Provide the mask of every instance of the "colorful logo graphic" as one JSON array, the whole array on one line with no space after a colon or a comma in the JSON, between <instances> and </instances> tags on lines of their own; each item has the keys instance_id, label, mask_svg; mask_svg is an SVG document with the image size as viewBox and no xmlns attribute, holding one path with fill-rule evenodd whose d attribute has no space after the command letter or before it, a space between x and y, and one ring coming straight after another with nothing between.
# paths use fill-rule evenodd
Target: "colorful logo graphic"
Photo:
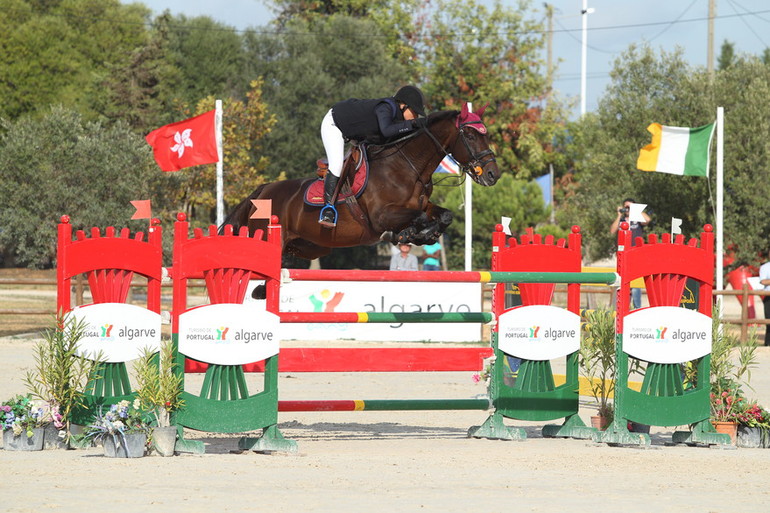
<instances>
[{"instance_id":1,"label":"colorful logo graphic","mask_svg":"<svg viewBox=\"0 0 770 513\"><path fill-rule=\"evenodd\" d=\"M224 341L226 340L226 336L229 329L228 327L221 327L216 329L217 335L217 340Z\"/></svg>"},{"instance_id":2,"label":"colorful logo graphic","mask_svg":"<svg viewBox=\"0 0 770 513\"><path fill-rule=\"evenodd\" d=\"M335 292L333 295L330 290L325 289L317 293L312 295L308 298L313 306L313 312L334 312L336 308L342 300L344 293L340 292Z\"/></svg>"},{"instance_id":3,"label":"colorful logo graphic","mask_svg":"<svg viewBox=\"0 0 770 513\"><path fill-rule=\"evenodd\" d=\"M656 338L659 340L665 339L665 335L668 328L663 326L659 328L656 328Z\"/></svg>"},{"instance_id":4,"label":"colorful logo graphic","mask_svg":"<svg viewBox=\"0 0 770 513\"><path fill-rule=\"evenodd\" d=\"M103 338L107 338L111 337L111 332L113 328L113 324L104 324L101 328L101 335Z\"/></svg>"},{"instance_id":5,"label":"colorful logo graphic","mask_svg":"<svg viewBox=\"0 0 770 513\"><path fill-rule=\"evenodd\" d=\"M538 333L540 329L540 326L534 326L529 328L530 332L530 338L538 338Z\"/></svg>"}]
</instances>

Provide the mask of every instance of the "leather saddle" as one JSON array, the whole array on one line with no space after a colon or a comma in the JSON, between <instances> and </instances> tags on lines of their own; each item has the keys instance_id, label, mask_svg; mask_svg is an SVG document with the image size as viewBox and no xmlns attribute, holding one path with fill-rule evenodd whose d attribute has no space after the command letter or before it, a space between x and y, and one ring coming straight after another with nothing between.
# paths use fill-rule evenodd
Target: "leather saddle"
<instances>
[{"instance_id":1,"label":"leather saddle","mask_svg":"<svg viewBox=\"0 0 770 513\"><path fill-rule=\"evenodd\" d=\"M359 145L352 148L346 156L343 164L342 181L350 183L350 187L341 187L336 199L336 204L344 203L349 196L357 198L362 194L368 181L369 167L365 146ZM328 163L325 157L317 161L317 171L318 179L311 182L307 187L303 196L305 204L320 207L324 205L323 195L324 189L324 178L328 170ZM352 174L352 181L349 179Z\"/></svg>"}]
</instances>

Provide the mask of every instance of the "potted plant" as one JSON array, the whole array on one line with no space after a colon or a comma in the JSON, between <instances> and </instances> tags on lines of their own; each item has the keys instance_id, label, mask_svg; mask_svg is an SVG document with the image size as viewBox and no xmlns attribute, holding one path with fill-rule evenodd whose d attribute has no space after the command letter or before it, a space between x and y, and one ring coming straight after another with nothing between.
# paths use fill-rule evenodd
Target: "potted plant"
<instances>
[{"instance_id":1,"label":"potted plant","mask_svg":"<svg viewBox=\"0 0 770 513\"><path fill-rule=\"evenodd\" d=\"M25 382L31 396L46 403L51 413L46 429L46 439L43 445L47 448L67 448L70 440L70 415L74 408L83 406L84 390L97 365L103 359L100 354L91 359L77 356L78 343L83 336L86 328L84 322L58 314L55 320L55 326L45 330L42 341L36 344L34 351L35 365L33 370L27 372Z\"/></svg>"},{"instance_id":2,"label":"potted plant","mask_svg":"<svg viewBox=\"0 0 770 513\"><path fill-rule=\"evenodd\" d=\"M714 329L712 341L710 387L711 421L717 431L726 433L730 435L732 443L736 444L739 413L744 410L745 399L742 389L744 385L750 388L749 384L751 368L756 366L756 333L752 332L746 345L737 345L737 339L723 328L718 326ZM738 346L737 354L733 354L733 348Z\"/></svg>"},{"instance_id":3,"label":"potted plant","mask_svg":"<svg viewBox=\"0 0 770 513\"><path fill-rule=\"evenodd\" d=\"M580 351L579 364L584 376L589 381L591 393L598 405L596 419L592 418L593 426L603 430L613 421L614 408L608 397L614 393L616 373L615 341L616 337L614 312L603 307L595 310L586 312L586 322L582 325L583 333Z\"/></svg>"},{"instance_id":4,"label":"potted plant","mask_svg":"<svg viewBox=\"0 0 770 513\"><path fill-rule=\"evenodd\" d=\"M743 408L737 415L738 427L736 443L737 447L754 448L770 448L770 412L766 411L756 400L745 404Z\"/></svg>"},{"instance_id":5,"label":"potted plant","mask_svg":"<svg viewBox=\"0 0 770 513\"><path fill-rule=\"evenodd\" d=\"M147 446L149 427L145 415L141 409L139 399L136 399L132 402L125 400L110 406L106 413L100 407L93 420L85 429L83 435L86 439L101 442L104 448L104 453L107 457L130 458L143 457Z\"/></svg>"},{"instance_id":6,"label":"potted plant","mask_svg":"<svg viewBox=\"0 0 770 513\"><path fill-rule=\"evenodd\" d=\"M44 404L33 401L30 395L18 395L3 403L0 407L3 431L3 446L5 450L35 451L43 449L44 433L44 425L50 421L50 412Z\"/></svg>"},{"instance_id":7,"label":"potted plant","mask_svg":"<svg viewBox=\"0 0 770 513\"><path fill-rule=\"evenodd\" d=\"M163 456L173 456L177 434L177 428L171 424L171 416L173 412L183 406L184 402L181 398L183 386L183 377L177 372L172 340L164 339L157 355L146 349L134 365L137 387L136 393L142 408L153 416L155 426L151 434L153 447Z\"/></svg>"}]
</instances>

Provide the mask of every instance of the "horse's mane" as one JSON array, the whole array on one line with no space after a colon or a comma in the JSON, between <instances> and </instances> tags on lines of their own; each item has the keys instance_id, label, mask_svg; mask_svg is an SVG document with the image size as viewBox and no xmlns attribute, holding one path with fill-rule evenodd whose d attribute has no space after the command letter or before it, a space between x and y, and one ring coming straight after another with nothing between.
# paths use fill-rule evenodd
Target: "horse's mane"
<instances>
[{"instance_id":1,"label":"horse's mane","mask_svg":"<svg viewBox=\"0 0 770 513\"><path fill-rule=\"evenodd\" d=\"M446 111L439 111L431 113L427 116L430 123L434 122L452 118L457 117L461 112L457 110L448 110Z\"/></svg>"}]
</instances>

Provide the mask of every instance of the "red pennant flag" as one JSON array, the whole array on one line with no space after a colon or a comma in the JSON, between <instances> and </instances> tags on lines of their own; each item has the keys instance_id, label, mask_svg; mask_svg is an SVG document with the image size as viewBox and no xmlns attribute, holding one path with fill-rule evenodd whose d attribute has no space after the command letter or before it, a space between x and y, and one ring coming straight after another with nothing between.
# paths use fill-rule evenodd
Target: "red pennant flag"
<instances>
[{"instance_id":1,"label":"red pennant flag","mask_svg":"<svg viewBox=\"0 0 770 513\"><path fill-rule=\"evenodd\" d=\"M131 218L132 220L139 219L147 219L151 218L151 200L136 200L130 202L136 209L136 211Z\"/></svg>"},{"instance_id":2,"label":"red pennant flag","mask_svg":"<svg viewBox=\"0 0 770 513\"><path fill-rule=\"evenodd\" d=\"M255 208L255 211L250 215L250 219L270 219L271 214L272 200L270 199L256 200L252 199L251 202Z\"/></svg>"},{"instance_id":3,"label":"red pennant flag","mask_svg":"<svg viewBox=\"0 0 770 513\"><path fill-rule=\"evenodd\" d=\"M146 136L146 140L152 147L155 160L163 171L177 171L183 168L199 165L215 163L219 161L216 140L215 117L215 109L198 116L182 121L163 126L151 132Z\"/></svg>"}]
</instances>

